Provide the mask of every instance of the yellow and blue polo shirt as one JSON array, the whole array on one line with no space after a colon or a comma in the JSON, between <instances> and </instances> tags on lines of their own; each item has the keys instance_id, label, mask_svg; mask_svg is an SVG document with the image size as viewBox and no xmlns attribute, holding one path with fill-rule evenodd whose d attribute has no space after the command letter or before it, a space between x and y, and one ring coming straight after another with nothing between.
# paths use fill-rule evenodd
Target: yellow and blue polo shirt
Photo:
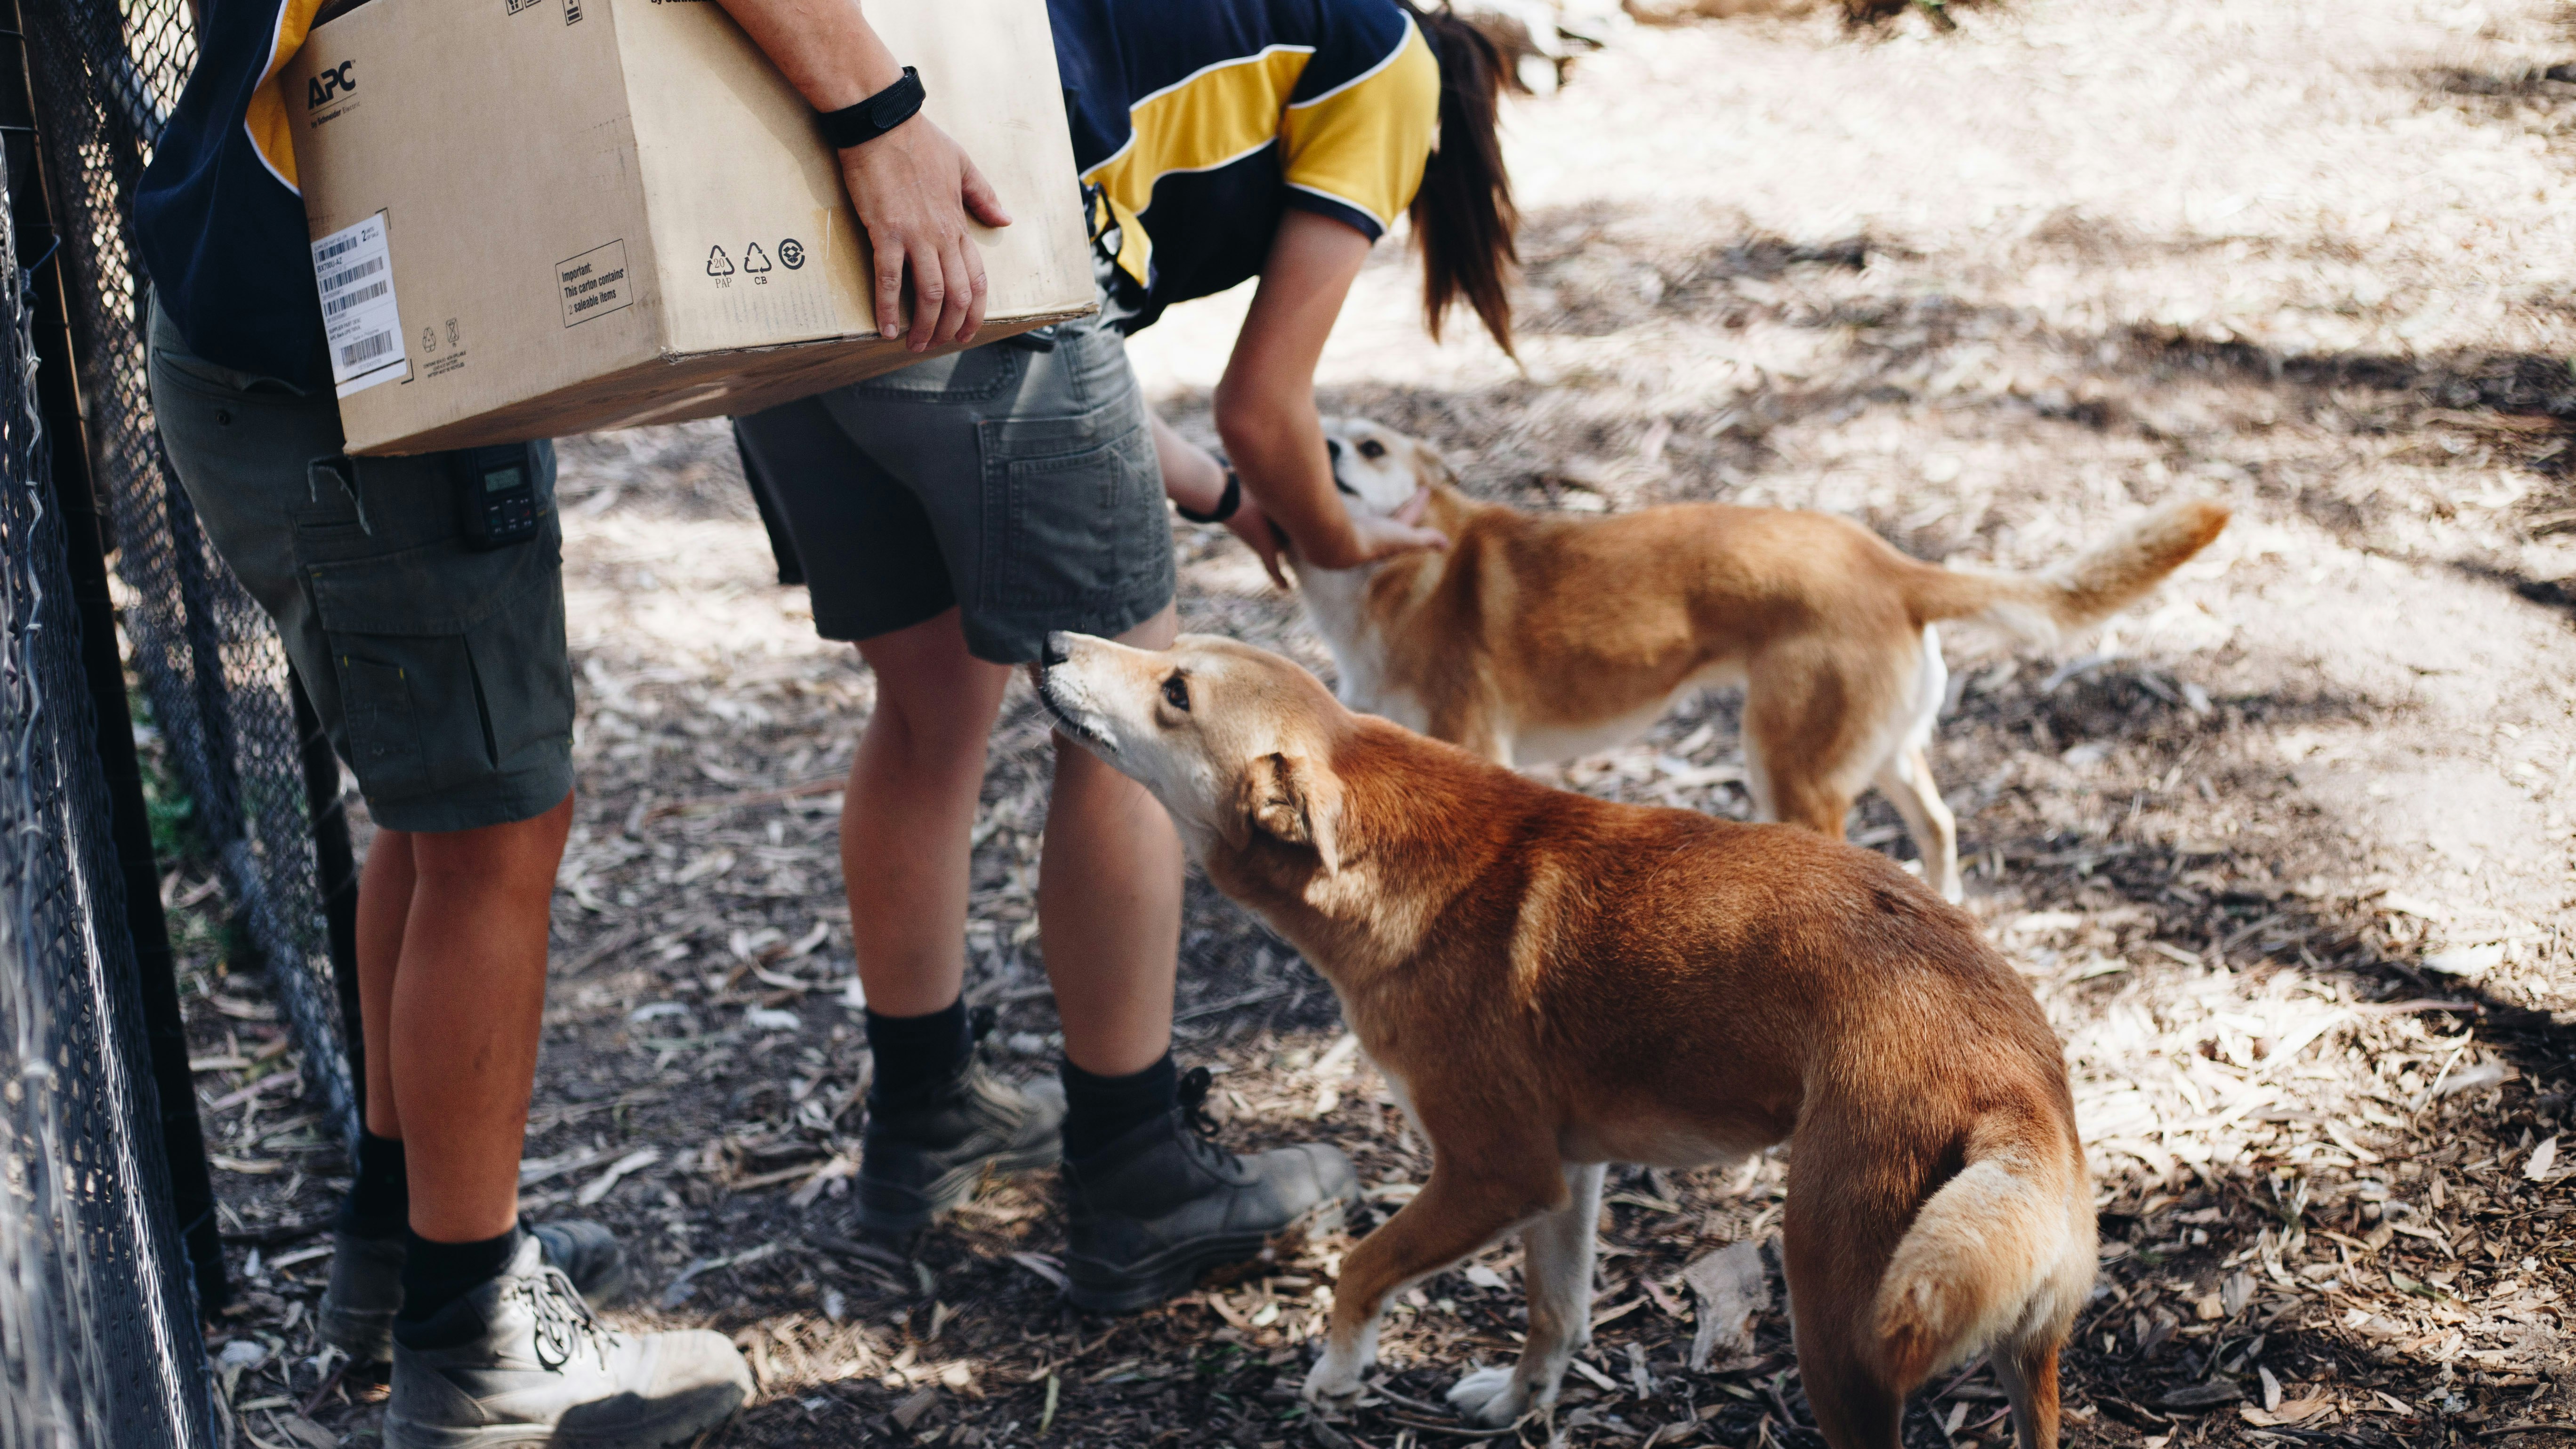
<instances>
[{"instance_id":1,"label":"yellow and blue polo shirt","mask_svg":"<svg viewBox=\"0 0 2576 1449\"><path fill-rule=\"evenodd\" d=\"M1067 114L1109 286L1111 320L1132 333L1173 303L1221 291L1259 273L1285 207L1336 217L1375 240L1412 201L1436 131L1439 77L1431 46L1395 0L1049 0ZM206 0L195 66L135 195L139 254L162 302L193 350L210 361L315 387L330 382L280 72L300 48L325 0Z\"/></svg>"},{"instance_id":2,"label":"yellow and blue polo shirt","mask_svg":"<svg viewBox=\"0 0 2576 1449\"><path fill-rule=\"evenodd\" d=\"M163 305L193 352L219 364L311 386L329 385L306 218L297 186L286 101L275 78L301 47L324 0L207 0L203 8L196 67L178 100L135 194L138 251Z\"/></svg>"},{"instance_id":3,"label":"yellow and blue polo shirt","mask_svg":"<svg viewBox=\"0 0 2576 1449\"><path fill-rule=\"evenodd\" d=\"M1374 240L1408 207L1419 185L1436 130L1440 75L1431 45L1396 0L1049 0L1061 82L1095 242L1103 254L1110 321L1130 334L1152 323L1168 305L1224 290L1260 272L1284 209L1294 207L1342 220Z\"/></svg>"}]
</instances>

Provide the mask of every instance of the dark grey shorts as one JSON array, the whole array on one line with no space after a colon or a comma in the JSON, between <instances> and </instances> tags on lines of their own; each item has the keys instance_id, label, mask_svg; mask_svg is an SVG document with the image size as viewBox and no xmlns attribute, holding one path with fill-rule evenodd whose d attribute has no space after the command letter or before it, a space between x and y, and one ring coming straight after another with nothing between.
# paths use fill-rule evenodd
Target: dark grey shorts
<instances>
[{"instance_id":1,"label":"dark grey shorts","mask_svg":"<svg viewBox=\"0 0 2576 1449\"><path fill-rule=\"evenodd\" d=\"M810 589L818 632L826 638L861 641L920 623L953 606L960 610L968 649L979 658L1008 665L1035 660L1049 629L1115 635L1142 623L1170 603L1176 586L1171 529L1144 404L1117 333L1089 317L1034 336L982 346L735 421L747 469L781 520Z\"/></svg>"},{"instance_id":2,"label":"dark grey shorts","mask_svg":"<svg viewBox=\"0 0 2576 1449\"><path fill-rule=\"evenodd\" d=\"M277 625L289 659L380 826L411 831L451 831L519 821L553 808L572 788L573 685L567 649L552 445L538 445L541 536L524 544L481 553L464 547L447 454L353 460L344 456L336 398L195 358L154 305L149 376L160 431L183 486L219 555Z\"/></svg>"}]
</instances>

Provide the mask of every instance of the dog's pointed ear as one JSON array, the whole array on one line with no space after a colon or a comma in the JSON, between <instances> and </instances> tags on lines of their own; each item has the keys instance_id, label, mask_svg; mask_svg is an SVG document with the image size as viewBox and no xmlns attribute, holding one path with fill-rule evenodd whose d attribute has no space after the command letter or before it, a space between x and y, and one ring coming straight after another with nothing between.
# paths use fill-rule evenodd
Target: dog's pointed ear
<instances>
[{"instance_id":1,"label":"dog's pointed ear","mask_svg":"<svg viewBox=\"0 0 2576 1449\"><path fill-rule=\"evenodd\" d=\"M1243 820L1247 831L1259 831L1285 843L1313 847L1327 876L1337 873L1341 859L1338 847L1340 803L1338 784L1306 758L1274 751L1253 761L1245 776Z\"/></svg>"},{"instance_id":2,"label":"dog's pointed ear","mask_svg":"<svg viewBox=\"0 0 2576 1449\"><path fill-rule=\"evenodd\" d=\"M1447 486L1454 488L1459 486L1458 476L1444 454L1426 444L1417 445L1417 481L1420 486L1429 487Z\"/></svg>"}]
</instances>

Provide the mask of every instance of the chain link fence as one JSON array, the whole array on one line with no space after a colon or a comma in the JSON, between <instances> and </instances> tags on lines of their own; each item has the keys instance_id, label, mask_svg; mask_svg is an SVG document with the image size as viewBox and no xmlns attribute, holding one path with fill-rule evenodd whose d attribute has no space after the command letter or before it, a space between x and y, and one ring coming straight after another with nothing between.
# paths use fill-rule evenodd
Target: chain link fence
<instances>
[{"instance_id":1,"label":"chain link fence","mask_svg":"<svg viewBox=\"0 0 2576 1449\"><path fill-rule=\"evenodd\" d=\"M112 550L132 674L219 866L231 911L265 972L299 1050L306 1093L352 1139L358 1123L350 930L354 889L339 773L265 618L216 557L160 447L146 381L146 289L132 248L131 198L196 51L186 0L0 0L0 54L11 62L0 123L11 208L0 234L0 884L0 1449L95 1445L210 1446L222 1441L197 1317L221 1305L223 1280L185 1050L151 873L98 552Z\"/></svg>"},{"instance_id":2,"label":"chain link fence","mask_svg":"<svg viewBox=\"0 0 2576 1449\"><path fill-rule=\"evenodd\" d=\"M63 511L54 504L28 281L11 227L0 227L0 1449L213 1445L210 1384L169 1184L155 1083L146 1070L145 1013L82 648Z\"/></svg>"},{"instance_id":3,"label":"chain link fence","mask_svg":"<svg viewBox=\"0 0 2576 1449\"><path fill-rule=\"evenodd\" d=\"M196 56L185 0L25 0L42 138L55 181L94 472L106 508L133 668L219 863L229 903L261 960L300 1053L305 1088L353 1144L359 1116L345 1025L356 1009L347 951L332 952L313 806L323 811L322 854L335 867L329 893L351 900L337 767L315 743L272 626L214 553L162 450L146 377L146 284L134 257L130 201L166 115Z\"/></svg>"}]
</instances>

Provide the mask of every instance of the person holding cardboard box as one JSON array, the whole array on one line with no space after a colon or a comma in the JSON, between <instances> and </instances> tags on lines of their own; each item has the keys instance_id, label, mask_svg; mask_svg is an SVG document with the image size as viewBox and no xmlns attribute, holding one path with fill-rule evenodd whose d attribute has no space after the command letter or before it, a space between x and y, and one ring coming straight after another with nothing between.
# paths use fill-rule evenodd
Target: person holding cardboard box
<instances>
[{"instance_id":1,"label":"person holding cardboard box","mask_svg":"<svg viewBox=\"0 0 2576 1449\"><path fill-rule=\"evenodd\" d=\"M366 1117L318 1325L326 1342L393 1367L385 1439L395 1449L576 1440L595 1449L684 1443L730 1416L753 1389L747 1366L727 1338L710 1332L617 1333L594 1318L589 1300L616 1295L633 1277L613 1236L589 1222L519 1227L517 1180L542 1020L550 899L571 815L573 688L566 641L552 447L544 442L411 457L346 457L320 290L355 297L377 282L311 245L277 76L304 41L324 0L208 0L197 9L197 63L137 192L135 227L151 282L150 386L167 453L210 541L277 625L292 667L379 826L359 885L358 953ZM917 349L973 336L983 284L968 220L1006 221L971 164L927 119L912 118L844 175L857 214L869 225L888 292L908 279L924 302L911 337ZM818 107L839 109L881 91L900 72L852 0L726 0Z\"/></svg>"},{"instance_id":2,"label":"person holding cardboard box","mask_svg":"<svg viewBox=\"0 0 2576 1449\"><path fill-rule=\"evenodd\" d=\"M1349 1162L1320 1143L1237 1157L1197 1132L1208 1073L1180 1074L1170 1050L1182 859L1169 819L1145 793L1078 748L1058 748L1038 894L1046 960L1065 1032L1062 1090L1009 1085L978 1060L962 987L968 864L986 745L1012 666L1037 661L1049 630L1074 630L1164 648L1176 635L1168 495L1195 519L1227 521L1276 568L1278 540L1333 568L1445 541L1403 519L1353 518L1338 503L1312 389L1317 357L1359 266L1394 217L1409 210L1426 257L1431 325L1463 297L1508 348L1513 216L1494 132L1499 58L1464 22L1392 0L1050 0L1057 59L1092 225L1102 313L736 420L748 475L780 518L824 637L855 641L879 682L843 806L842 856L875 1065L856 1196L863 1229L908 1235L969 1196L983 1172L1062 1162L1070 1209L1067 1273L1077 1306L1121 1312L1165 1299L1301 1218L1329 1216L1355 1189ZM1240 476L1149 415L1122 344L1173 304L1261 280L1216 409Z\"/></svg>"}]
</instances>

